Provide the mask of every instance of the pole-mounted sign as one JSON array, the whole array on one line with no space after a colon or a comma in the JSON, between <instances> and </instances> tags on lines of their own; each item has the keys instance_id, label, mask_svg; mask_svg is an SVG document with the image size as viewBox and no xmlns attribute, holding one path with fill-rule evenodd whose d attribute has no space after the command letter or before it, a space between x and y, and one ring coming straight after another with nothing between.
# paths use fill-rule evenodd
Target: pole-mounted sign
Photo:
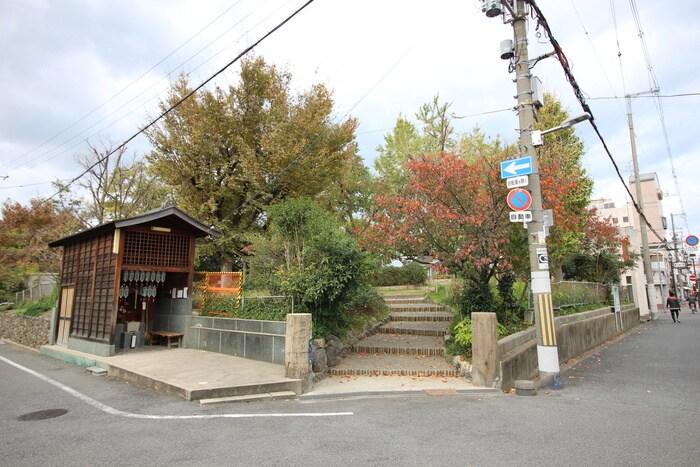
<instances>
[{"instance_id":1,"label":"pole-mounted sign","mask_svg":"<svg viewBox=\"0 0 700 467\"><path fill-rule=\"evenodd\" d=\"M505 179L518 176L531 174L533 171L532 157L528 156L512 160L506 161L500 163L501 174L501 178Z\"/></svg>"},{"instance_id":2,"label":"pole-mounted sign","mask_svg":"<svg viewBox=\"0 0 700 467\"><path fill-rule=\"evenodd\" d=\"M694 235L688 235L685 240L686 244L692 247L695 246L697 246L699 242L700 241L698 237Z\"/></svg>"},{"instance_id":3,"label":"pole-mounted sign","mask_svg":"<svg viewBox=\"0 0 700 467\"><path fill-rule=\"evenodd\" d=\"M510 208L515 211L524 211L530 208L532 201L532 197L529 191L521 188L511 189L507 196L507 203Z\"/></svg>"}]
</instances>

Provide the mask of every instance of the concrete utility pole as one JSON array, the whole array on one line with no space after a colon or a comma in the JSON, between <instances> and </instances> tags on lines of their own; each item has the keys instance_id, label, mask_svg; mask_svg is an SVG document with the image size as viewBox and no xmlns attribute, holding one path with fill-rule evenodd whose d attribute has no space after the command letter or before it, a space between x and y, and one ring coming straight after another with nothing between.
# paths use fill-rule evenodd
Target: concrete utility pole
<instances>
[{"instance_id":1,"label":"concrete utility pole","mask_svg":"<svg viewBox=\"0 0 700 467\"><path fill-rule=\"evenodd\" d=\"M671 266L671 279L674 291L677 297L682 297L685 283L685 279L683 277L683 267L679 268L676 264L681 262L682 257L679 253L680 250L678 238L675 227L675 217L673 213L671 213L672 237L672 248L669 255Z\"/></svg>"},{"instance_id":2,"label":"concrete utility pole","mask_svg":"<svg viewBox=\"0 0 700 467\"><path fill-rule=\"evenodd\" d=\"M517 60L515 66L517 93L517 105L520 133L520 150L522 155L531 157L533 170L529 178L528 188L532 197L532 221L527 224L531 279L537 339L538 366L541 385L553 389L561 389L560 371L552 299L547 247L544 222L539 169L536 150L532 143L532 132L534 128L534 107L530 68L528 59L527 23L524 0L517 0L513 18L515 56Z\"/></svg>"},{"instance_id":3,"label":"concrete utility pole","mask_svg":"<svg viewBox=\"0 0 700 467\"><path fill-rule=\"evenodd\" d=\"M511 174L515 174L516 167L531 169L527 181L527 197L531 198L529 218L525 218L525 213L511 213L511 221L518 220L517 214L521 214L528 230L528 248L531 272L531 284L537 341L538 368L541 386L560 390L561 384L559 362L552 300L545 226L541 192L540 177L536 151L533 141L533 132L541 144L541 134L568 127L591 116L587 115L563 123L557 128L537 133L534 128L535 114L535 106L530 63L528 56L527 27L527 13L524 0L515 0L515 10L511 0L482 0L482 11L490 18L502 16L504 7L510 12L514 33L514 42L512 46L506 40L501 45L501 58L512 60L516 74L517 104L520 131L519 146L524 167L512 161ZM509 193L509 205L516 210ZM502 178L507 178L502 164ZM552 54L547 54L539 58L543 58Z\"/></svg>"},{"instance_id":4,"label":"concrete utility pole","mask_svg":"<svg viewBox=\"0 0 700 467\"><path fill-rule=\"evenodd\" d=\"M651 266L651 260L646 223L644 215L644 208L637 156L632 114L631 99L638 96L651 93L658 92L658 88L647 92L626 95L628 123L629 129L634 172L637 203L639 209L640 229L642 241L642 248L643 262L646 280L647 290L647 301L649 309L649 314L648 319L654 320L658 318L657 313L658 309L657 304L653 270Z\"/></svg>"}]
</instances>

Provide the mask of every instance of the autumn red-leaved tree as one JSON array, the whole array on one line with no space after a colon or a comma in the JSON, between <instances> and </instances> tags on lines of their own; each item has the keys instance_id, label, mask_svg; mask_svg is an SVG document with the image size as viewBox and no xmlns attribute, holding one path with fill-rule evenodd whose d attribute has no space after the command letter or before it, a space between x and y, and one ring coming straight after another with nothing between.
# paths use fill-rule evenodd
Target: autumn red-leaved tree
<instances>
[{"instance_id":1,"label":"autumn red-leaved tree","mask_svg":"<svg viewBox=\"0 0 700 467\"><path fill-rule=\"evenodd\" d=\"M621 274L635 265L638 253L629 250L629 238L620 233L619 228L608 219L603 219L596 215L595 209L587 209L588 217L583 225L581 251L571 252L564 260L562 267L565 279L604 283L619 283Z\"/></svg>"},{"instance_id":2,"label":"autumn red-leaved tree","mask_svg":"<svg viewBox=\"0 0 700 467\"><path fill-rule=\"evenodd\" d=\"M364 246L390 254L414 256L431 255L441 260L442 264L462 274L466 279L476 283L486 284L501 266L505 266L507 261L502 252L511 228L506 203L507 188L500 178L499 157L475 157L470 161L451 153L443 153L438 155L424 156L407 163L408 178L402 195L378 197L376 205L377 210L372 220L372 227L365 233Z\"/></svg>"},{"instance_id":3,"label":"autumn red-leaved tree","mask_svg":"<svg viewBox=\"0 0 700 467\"><path fill-rule=\"evenodd\" d=\"M59 272L61 250L48 248L48 242L55 240L74 233L84 226L67 210L59 209L55 203L34 198L28 206L8 200L2 205L2 219L0 219L0 256L4 265L0 270L0 299L5 300L12 299L27 274L37 272Z\"/></svg>"}]
</instances>

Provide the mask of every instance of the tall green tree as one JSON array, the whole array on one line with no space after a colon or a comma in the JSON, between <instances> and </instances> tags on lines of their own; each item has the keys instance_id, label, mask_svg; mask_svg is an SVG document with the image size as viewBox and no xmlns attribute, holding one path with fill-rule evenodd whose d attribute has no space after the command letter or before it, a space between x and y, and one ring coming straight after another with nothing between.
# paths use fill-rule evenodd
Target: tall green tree
<instances>
[{"instance_id":1,"label":"tall green tree","mask_svg":"<svg viewBox=\"0 0 700 467\"><path fill-rule=\"evenodd\" d=\"M313 198L324 192L333 182L343 177L350 161L356 154L354 139L356 121L352 118L336 124L333 118L333 99L330 91L321 84L313 85L309 90L296 94L291 91L291 74L267 63L261 58L250 58L243 61L238 82L225 89L201 90L167 115L147 133L154 149L148 158L155 170L172 189L180 207L218 229L223 234L210 244L208 253L215 257L222 268L226 268L232 260L249 242L247 238L250 232L265 226L268 206L287 198L302 196ZM160 104L162 109L168 108L191 91L187 76L182 76L171 87L169 98Z\"/></svg>"},{"instance_id":2,"label":"tall green tree","mask_svg":"<svg viewBox=\"0 0 700 467\"><path fill-rule=\"evenodd\" d=\"M384 144L377 146L378 155L374 165L379 181L378 192L396 194L400 192L407 180L407 163L427 154L439 154L446 151L456 150L457 142L454 136L453 120L458 118L455 114L449 111L452 103L441 103L437 94L431 102L423 104L415 115L416 124L400 115L392 132L384 137Z\"/></svg>"},{"instance_id":3,"label":"tall green tree","mask_svg":"<svg viewBox=\"0 0 700 467\"><path fill-rule=\"evenodd\" d=\"M384 144L377 147L378 155L374 163L374 167L381 185L381 191L387 193L398 193L406 182L407 178L406 163L422 155L423 151L421 137L413 123L400 115L392 132L384 136Z\"/></svg>"},{"instance_id":4,"label":"tall green tree","mask_svg":"<svg viewBox=\"0 0 700 467\"><path fill-rule=\"evenodd\" d=\"M356 154L346 160L344 167L340 167L339 176L333 179L315 199L316 203L328 212L333 213L338 222L349 231L364 223L363 219L371 209L374 190L375 186L373 177L360 156Z\"/></svg>"}]
</instances>

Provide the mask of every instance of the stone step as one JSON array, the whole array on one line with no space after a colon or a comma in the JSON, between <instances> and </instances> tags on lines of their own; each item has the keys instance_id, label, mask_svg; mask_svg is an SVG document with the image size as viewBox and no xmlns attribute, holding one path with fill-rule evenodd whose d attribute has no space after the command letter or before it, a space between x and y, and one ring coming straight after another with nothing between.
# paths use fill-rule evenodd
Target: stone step
<instances>
[{"instance_id":1,"label":"stone step","mask_svg":"<svg viewBox=\"0 0 700 467\"><path fill-rule=\"evenodd\" d=\"M453 317L453 314L448 312L398 312L390 314L390 321L400 322L404 321L409 322L450 322Z\"/></svg>"},{"instance_id":2,"label":"stone step","mask_svg":"<svg viewBox=\"0 0 700 467\"><path fill-rule=\"evenodd\" d=\"M456 368L442 357L438 356L414 356L375 354L358 354L347 357L338 365L329 369L329 374L336 376L375 376L380 375L387 376L391 375L404 376L448 376L452 377L459 376Z\"/></svg>"},{"instance_id":3,"label":"stone step","mask_svg":"<svg viewBox=\"0 0 700 467\"><path fill-rule=\"evenodd\" d=\"M448 327L447 322L431 321L393 321L379 328L379 332L385 334L407 334L419 336L434 336L441 337L446 334Z\"/></svg>"},{"instance_id":4,"label":"stone step","mask_svg":"<svg viewBox=\"0 0 700 467\"><path fill-rule=\"evenodd\" d=\"M449 310L446 306L429 303L423 303L421 304L388 304L390 311L395 312L445 312Z\"/></svg>"},{"instance_id":5,"label":"stone step","mask_svg":"<svg viewBox=\"0 0 700 467\"><path fill-rule=\"evenodd\" d=\"M418 297L384 297L384 300L387 305L418 304L422 304L427 303L425 297L422 296Z\"/></svg>"},{"instance_id":6,"label":"stone step","mask_svg":"<svg viewBox=\"0 0 700 467\"><path fill-rule=\"evenodd\" d=\"M358 353L375 354L416 355L444 356L444 339L440 336L425 336L402 334L395 334L377 333L359 342L352 347L353 352Z\"/></svg>"}]
</instances>

